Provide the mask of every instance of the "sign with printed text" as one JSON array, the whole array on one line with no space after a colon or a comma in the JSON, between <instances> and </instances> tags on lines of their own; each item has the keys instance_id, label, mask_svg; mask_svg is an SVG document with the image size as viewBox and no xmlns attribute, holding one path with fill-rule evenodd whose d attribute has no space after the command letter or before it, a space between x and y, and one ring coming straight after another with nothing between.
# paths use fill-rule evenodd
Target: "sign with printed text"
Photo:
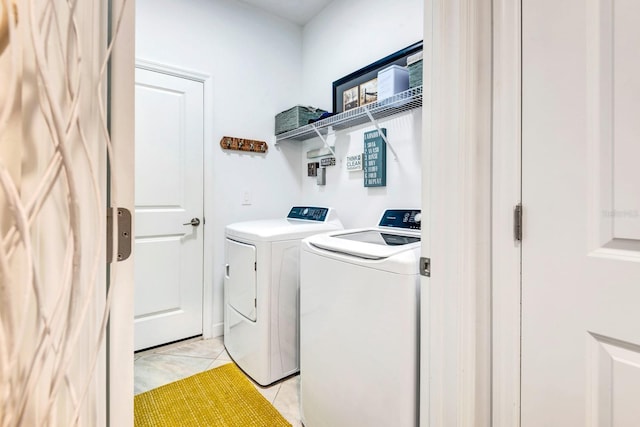
<instances>
[{"instance_id":1,"label":"sign with printed text","mask_svg":"<svg viewBox=\"0 0 640 427\"><path fill-rule=\"evenodd\" d=\"M325 167L329 166L333 166L336 164L336 160L335 157L327 157L329 158L325 158L321 159L320 164L320 166Z\"/></svg>"},{"instance_id":2,"label":"sign with printed text","mask_svg":"<svg viewBox=\"0 0 640 427\"><path fill-rule=\"evenodd\" d=\"M359 171L363 169L362 160L362 154L357 154L355 155L350 155L346 156L346 169L349 171Z\"/></svg>"},{"instance_id":3,"label":"sign with printed text","mask_svg":"<svg viewBox=\"0 0 640 427\"><path fill-rule=\"evenodd\" d=\"M364 187L379 187L386 186L386 144L384 140L377 130L364 133ZM386 129L381 129L386 137Z\"/></svg>"}]
</instances>

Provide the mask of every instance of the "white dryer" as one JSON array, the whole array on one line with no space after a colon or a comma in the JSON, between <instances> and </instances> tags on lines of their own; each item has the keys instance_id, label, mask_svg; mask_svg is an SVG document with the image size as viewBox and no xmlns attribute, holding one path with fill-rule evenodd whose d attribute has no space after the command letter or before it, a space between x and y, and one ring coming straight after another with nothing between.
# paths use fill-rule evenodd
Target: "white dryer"
<instances>
[{"instance_id":1,"label":"white dryer","mask_svg":"<svg viewBox=\"0 0 640 427\"><path fill-rule=\"evenodd\" d=\"M305 427L416 427L418 420L419 361L419 286L420 210L386 210L378 227L325 233L304 239L301 245L301 342L301 416Z\"/></svg>"},{"instance_id":2,"label":"white dryer","mask_svg":"<svg viewBox=\"0 0 640 427\"><path fill-rule=\"evenodd\" d=\"M230 356L243 371L261 385L267 385L299 371L299 252L301 239L319 233L344 228L332 208L302 206L292 208L286 218L233 223L226 227L224 294L224 344Z\"/></svg>"}]
</instances>

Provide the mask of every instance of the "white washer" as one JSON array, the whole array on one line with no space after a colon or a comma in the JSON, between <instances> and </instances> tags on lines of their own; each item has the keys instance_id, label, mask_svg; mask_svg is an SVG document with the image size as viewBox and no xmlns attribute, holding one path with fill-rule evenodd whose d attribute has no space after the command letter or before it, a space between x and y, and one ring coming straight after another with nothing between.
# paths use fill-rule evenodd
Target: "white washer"
<instances>
[{"instance_id":1,"label":"white washer","mask_svg":"<svg viewBox=\"0 0 640 427\"><path fill-rule=\"evenodd\" d=\"M259 384L267 385L299 371L299 258L300 240L311 235L344 228L332 208L304 207L293 207L286 218L233 223L226 227L224 295L224 344L229 354L239 367Z\"/></svg>"},{"instance_id":2,"label":"white washer","mask_svg":"<svg viewBox=\"0 0 640 427\"><path fill-rule=\"evenodd\" d=\"M325 233L302 240L301 267L301 342L301 415L305 427L389 427L415 427L418 422L419 357L419 278L420 210L386 210L378 227Z\"/></svg>"}]
</instances>

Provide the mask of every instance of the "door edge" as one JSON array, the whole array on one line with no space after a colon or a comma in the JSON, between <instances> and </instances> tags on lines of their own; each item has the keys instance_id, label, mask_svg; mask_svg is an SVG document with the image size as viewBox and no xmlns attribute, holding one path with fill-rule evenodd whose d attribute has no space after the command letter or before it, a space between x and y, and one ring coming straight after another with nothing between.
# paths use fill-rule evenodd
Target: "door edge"
<instances>
[{"instance_id":1,"label":"door edge","mask_svg":"<svg viewBox=\"0 0 640 427\"><path fill-rule=\"evenodd\" d=\"M522 202L521 185L521 154L521 77L522 73L521 54L521 1L495 0L493 14L493 96L492 221L492 398L492 427L520 427L521 387L520 379L521 361L521 264L522 242L514 240L513 223L513 207Z\"/></svg>"}]
</instances>

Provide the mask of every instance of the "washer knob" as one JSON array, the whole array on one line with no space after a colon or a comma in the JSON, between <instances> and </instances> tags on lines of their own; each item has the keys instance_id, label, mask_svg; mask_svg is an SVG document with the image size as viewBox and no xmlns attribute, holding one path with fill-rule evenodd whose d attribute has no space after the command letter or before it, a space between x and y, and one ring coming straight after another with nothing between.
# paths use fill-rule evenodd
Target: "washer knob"
<instances>
[{"instance_id":1,"label":"washer knob","mask_svg":"<svg viewBox=\"0 0 640 427\"><path fill-rule=\"evenodd\" d=\"M414 221L417 223L421 222L421 213L417 213L414 217Z\"/></svg>"}]
</instances>

